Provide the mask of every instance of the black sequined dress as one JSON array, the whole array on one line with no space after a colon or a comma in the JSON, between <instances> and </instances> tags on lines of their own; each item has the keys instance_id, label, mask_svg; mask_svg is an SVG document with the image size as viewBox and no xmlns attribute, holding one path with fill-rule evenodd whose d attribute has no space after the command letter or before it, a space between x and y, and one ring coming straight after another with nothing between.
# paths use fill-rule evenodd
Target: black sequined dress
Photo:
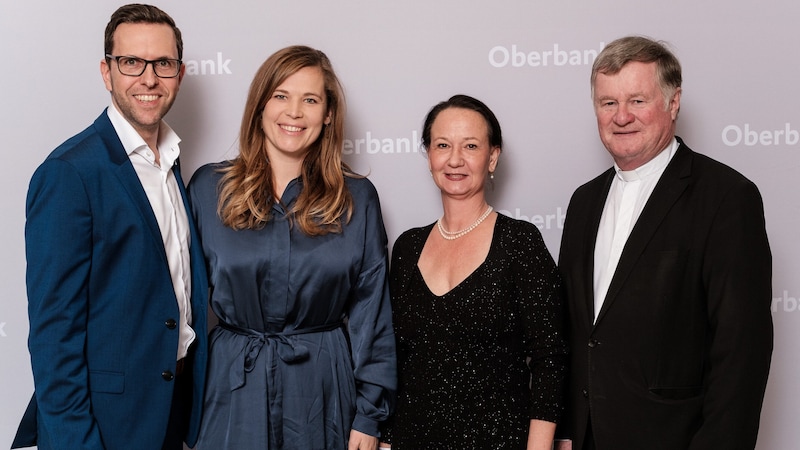
<instances>
[{"instance_id":1,"label":"black sequined dress","mask_svg":"<svg viewBox=\"0 0 800 450\"><path fill-rule=\"evenodd\" d=\"M394 244L390 280L395 329L398 345L398 362L400 385L395 416L384 426L382 440L392 443L392 450L449 449L525 449L531 418L557 422L562 409L561 391L565 376L566 345L562 334L563 317L558 270L537 229L533 224L498 215L487 259L461 283L443 296L437 296L429 290L417 266L424 244L434 225L412 229L402 234Z\"/></svg>"}]
</instances>

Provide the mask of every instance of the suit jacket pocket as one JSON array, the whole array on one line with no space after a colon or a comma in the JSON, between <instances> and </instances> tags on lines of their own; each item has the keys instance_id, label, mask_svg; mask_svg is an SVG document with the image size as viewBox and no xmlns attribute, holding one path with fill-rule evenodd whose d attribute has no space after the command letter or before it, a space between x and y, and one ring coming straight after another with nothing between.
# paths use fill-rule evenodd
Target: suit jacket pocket
<instances>
[{"instance_id":1,"label":"suit jacket pocket","mask_svg":"<svg viewBox=\"0 0 800 450\"><path fill-rule=\"evenodd\" d=\"M89 386L91 391L104 393L119 394L123 393L124 389L124 374L119 372L95 371L90 371L89 376Z\"/></svg>"}]
</instances>

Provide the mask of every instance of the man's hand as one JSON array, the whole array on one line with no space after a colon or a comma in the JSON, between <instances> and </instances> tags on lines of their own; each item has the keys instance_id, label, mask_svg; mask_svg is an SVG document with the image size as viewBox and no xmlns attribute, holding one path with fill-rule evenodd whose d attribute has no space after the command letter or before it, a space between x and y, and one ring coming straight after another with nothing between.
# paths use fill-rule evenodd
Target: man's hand
<instances>
[{"instance_id":1,"label":"man's hand","mask_svg":"<svg viewBox=\"0 0 800 450\"><path fill-rule=\"evenodd\" d=\"M572 450L572 441L568 439L564 440L556 440L554 443L554 450Z\"/></svg>"}]
</instances>

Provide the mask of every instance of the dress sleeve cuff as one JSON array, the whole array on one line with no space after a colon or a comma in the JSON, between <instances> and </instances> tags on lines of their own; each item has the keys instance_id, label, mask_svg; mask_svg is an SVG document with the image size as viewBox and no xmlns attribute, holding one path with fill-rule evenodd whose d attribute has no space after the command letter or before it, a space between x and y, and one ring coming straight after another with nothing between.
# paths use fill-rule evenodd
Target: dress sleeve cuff
<instances>
[{"instance_id":1,"label":"dress sleeve cuff","mask_svg":"<svg viewBox=\"0 0 800 450\"><path fill-rule=\"evenodd\" d=\"M380 434L378 429L379 425L379 422L357 414L353 422L352 429L353 429L371 436L380 437Z\"/></svg>"}]
</instances>

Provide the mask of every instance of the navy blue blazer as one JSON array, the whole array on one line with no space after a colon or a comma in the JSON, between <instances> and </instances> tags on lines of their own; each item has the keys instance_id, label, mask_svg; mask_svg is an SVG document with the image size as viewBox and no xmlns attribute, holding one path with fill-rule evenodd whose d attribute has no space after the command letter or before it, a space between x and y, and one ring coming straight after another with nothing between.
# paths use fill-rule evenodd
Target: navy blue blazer
<instances>
[{"instance_id":1,"label":"navy blue blazer","mask_svg":"<svg viewBox=\"0 0 800 450\"><path fill-rule=\"evenodd\" d=\"M773 333L771 317L771 259L761 197L755 185L733 169L691 150L678 138L680 146L662 175L627 240L597 320L593 324L593 298L594 248L604 204L615 172L611 169L576 190L569 204L559 258L569 311L571 358L566 435L573 437L573 448L581 449L589 422L598 449L752 449L756 442L761 408L770 365Z\"/></svg>"},{"instance_id":2,"label":"navy blue blazer","mask_svg":"<svg viewBox=\"0 0 800 450\"><path fill-rule=\"evenodd\" d=\"M165 436L172 398L178 339L179 312L159 228L144 189L105 111L93 124L55 149L34 173L27 196L25 232L30 329L29 342L36 391L21 424L12 448L37 445L39 449L63 448L160 449ZM197 337L185 372L192 377L193 397L187 443L193 446L199 429L207 355L207 278L198 234L189 214L191 237L192 294L192 321ZM189 208L178 164L173 170L188 213Z\"/></svg>"}]
</instances>

